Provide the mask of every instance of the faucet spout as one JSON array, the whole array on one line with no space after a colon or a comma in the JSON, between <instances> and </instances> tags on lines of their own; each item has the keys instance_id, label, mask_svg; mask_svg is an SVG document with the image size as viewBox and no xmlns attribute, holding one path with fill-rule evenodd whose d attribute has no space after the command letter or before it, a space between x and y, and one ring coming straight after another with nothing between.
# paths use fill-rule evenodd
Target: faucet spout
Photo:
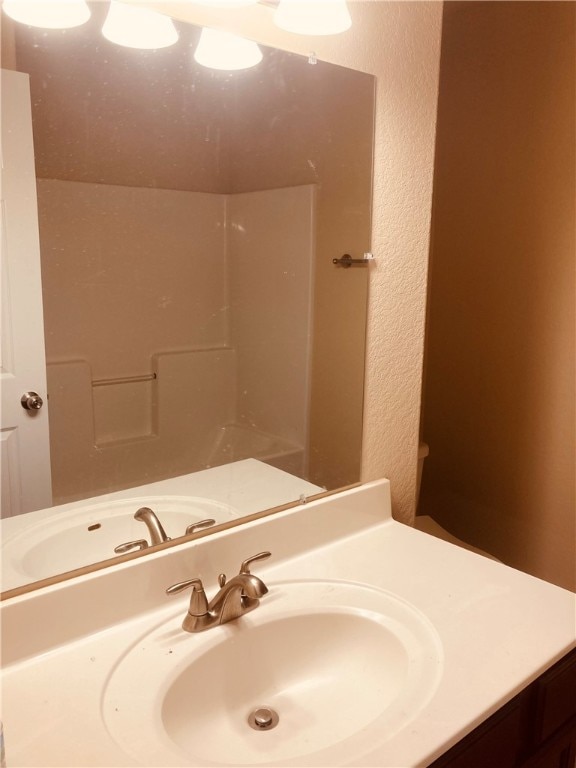
<instances>
[{"instance_id":1,"label":"faucet spout","mask_svg":"<svg viewBox=\"0 0 576 768\"><path fill-rule=\"evenodd\" d=\"M147 527L150 534L151 542L151 546L165 542L170 540L165 531L157 516L152 509L146 507L142 507L134 514L134 519L144 522Z\"/></svg>"},{"instance_id":2,"label":"faucet spout","mask_svg":"<svg viewBox=\"0 0 576 768\"><path fill-rule=\"evenodd\" d=\"M214 616L218 616L220 624L233 620L256 607L259 602L259 598L263 597L269 590L259 578L252 574L239 574L224 584L209 605L209 612Z\"/></svg>"}]
</instances>

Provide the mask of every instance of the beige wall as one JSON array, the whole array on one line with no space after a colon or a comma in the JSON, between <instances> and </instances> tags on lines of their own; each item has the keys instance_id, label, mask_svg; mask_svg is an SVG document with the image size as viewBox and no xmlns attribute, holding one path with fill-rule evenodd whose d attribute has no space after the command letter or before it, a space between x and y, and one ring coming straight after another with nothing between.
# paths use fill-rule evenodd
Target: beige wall
<instances>
[{"instance_id":1,"label":"beige wall","mask_svg":"<svg viewBox=\"0 0 576 768\"><path fill-rule=\"evenodd\" d=\"M566 587L575 589L575 390L574 367L575 343L574 287L575 267L575 4L571 2L447 3L443 39L434 207L431 292L423 434L431 449L424 474L421 512L430 513L459 536L491 552L509 564Z\"/></svg>"},{"instance_id":2,"label":"beige wall","mask_svg":"<svg viewBox=\"0 0 576 768\"><path fill-rule=\"evenodd\" d=\"M378 260L370 266L368 327L361 476L366 481L384 476L391 479L394 515L399 519L411 522L414 512L428 256L442 9L442 2L389 2L381 0L358 0L349 3L354 26L345 35L311 38L283 32L273 25L271 9L259 6L224 12L176 2L154 3L157 8L195 23L217 26L225 24L258 41L303 54L315 51L319 58L377 76L372 238L372 248ZM343 102L340 120L354 120ZM338 401L340 413L346 410L345 397ZM338 460L347 461L346 453Z\"/></svg>"},{"instance_id":3,"label":"beige wall","mask_svg":"<svg viewBox=\"0 0 576 768\"><path fill-rule=\"evenodd\" d=\"M1 17L5 39L10 40L11 29L16 53L3 64L31 74L36 171L37 177L132 187L147 187L215 193L229 192L227 147L222 140L230 91L224 75L216 76L208 68L191 67L190 54L197 42L199 31L191 26L181 30L181 45L150 51L138 51L110 43L99 35L108 11L108 2L90 1L92 16L89 23L76 28L68 35L14 23L3 13Z\"/></svg>"}]
</instances>

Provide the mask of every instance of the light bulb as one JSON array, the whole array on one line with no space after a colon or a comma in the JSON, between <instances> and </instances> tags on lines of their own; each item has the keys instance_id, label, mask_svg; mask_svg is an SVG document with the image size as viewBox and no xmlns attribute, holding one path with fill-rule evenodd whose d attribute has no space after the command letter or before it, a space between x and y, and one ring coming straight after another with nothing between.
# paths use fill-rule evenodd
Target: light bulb
<instances>
[{"instance_id":1,"label":"light bulb","mask_svg":"<svg viewBox=\"0 0 576 768\"><path fill-rule=\"evenodd\" d=\"M102 34L110 41L126 47L146 49L156 49L171 46L178 40L178 33L172 21L169 17L147 9L112 0L110 6L106 20L102 28Z\"/></svg>"},{"instance_id":2,"label":"light bulb","mask_svg":"<svg viewBox=\"0 0 576 768\"><path fill-rule=\"evenodd\" d=\"M350 28L352 21L345 0L281 0L274 16L274 23L279 27L287 31L307 35L328 35L341 33Z\"/></svg>"},{"instance_id":3,"label":"light bulb","mask_svg":"<svg viewBox=\"0 0 576 768\"><path fill-rule=\"evenodd\" d=\"M256 4L259 0L194 0L194 4L220 8L231 8L244 7Z\"/></svg>"},{"instance_id":4,"label":"light bulb","mask_svg":"<svg viewBox=\"0 0 576 768\"><path fill-rule=\"evenodd\" d=\"M82 25L89 19L91 14L85 0L3 0L3 10L9 17L18 22L31 26L44 28L59 29L70 28Z\"/></svg>"},{"instance_id":5,"label":"light bulb","mask_svg":"<svg viewBox=\"0 0 576 768\"><path fill-rule=\"evenodd\" d=\"M203 28L197 47L194 54L194 59L200 64L210 68L222 70L241 70L257 65L262 59L262 52L256 43L225 31L206 28Z\"/></svg>"}]
</instances>

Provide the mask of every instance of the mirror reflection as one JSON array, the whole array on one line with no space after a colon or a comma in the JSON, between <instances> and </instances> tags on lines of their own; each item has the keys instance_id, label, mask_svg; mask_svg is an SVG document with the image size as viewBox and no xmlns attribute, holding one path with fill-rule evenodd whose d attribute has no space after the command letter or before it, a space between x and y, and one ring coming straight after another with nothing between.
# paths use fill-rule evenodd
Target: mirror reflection
<instances>
[{"instance_id":1,"label":"mirror reflection","mask_svg":"<svg viewBox=\"0 0 576 768\"><path fill-rule=\"evenodd\" d=\"M196 532L189 526L213 519L215 525L359 481L367 267L344 269L331 262L347 252L357 257L369 250L373 128L374 77L279 50L261 47L263 60L250 70L220 71L198 65L192 57L202 30L176 21L179 43L167 49L139 50L116 45L100 34L108 3L94 3L89 23L75 29L47 30L13 24L13 58L2 67L29 75L33 130L44 332L43 336L48 398L41 411L24 413L29 426L46 422L45 485L29 503L16 494L3 501L2 539L21 582L33 581L113 556L115 547L130 544L129 552L154 545L155 521L133 518L140 508L152 508L168 540ZM11 103L3 103L3 121L24 119ZM25 488L33 482L21 469Z\"/></svg>"}]
</instances>

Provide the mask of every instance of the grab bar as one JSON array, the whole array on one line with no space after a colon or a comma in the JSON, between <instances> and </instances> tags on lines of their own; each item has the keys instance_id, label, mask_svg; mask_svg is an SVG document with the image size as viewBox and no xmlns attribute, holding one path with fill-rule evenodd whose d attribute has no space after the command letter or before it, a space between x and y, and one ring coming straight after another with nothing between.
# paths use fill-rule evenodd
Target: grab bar
<instances>
[{"instance_id":1,"label":"grab bar","mask_svg":"<svg viewBox=\"0 0 576 768\"><path fill-rule=\"evenodd\" d=\"M92 380L92 387L106 386L114 384L121 384L142 382L156 380L158 374L154 373L137 376L120 377L114 378Z\"/></svg>"}]
</instances>

